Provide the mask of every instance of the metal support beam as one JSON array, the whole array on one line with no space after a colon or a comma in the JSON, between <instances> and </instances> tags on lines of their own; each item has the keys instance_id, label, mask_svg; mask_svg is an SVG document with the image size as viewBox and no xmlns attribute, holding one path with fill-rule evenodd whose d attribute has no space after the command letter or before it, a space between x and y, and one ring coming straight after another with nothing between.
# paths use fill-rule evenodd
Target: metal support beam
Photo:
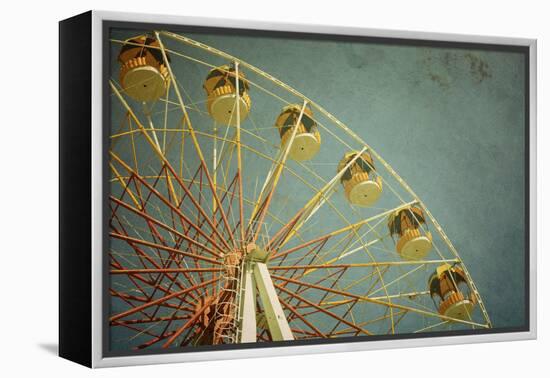
<instances>
[{"instance_id":1,"label":"metal support beam","mask_svg":"<svg viewBox=\"0 0 550 378\"><path fill-rule=\"evenodd\" d=\"M245 263L244 268L241 296L242 300L240 314L241 314L240 333L240 343L256 342L257 331L256 310L256 291L253 274L253 267L254 263Z\"/></svg>"},{"instance_id":2,"label":"metal support beam","mask_svg":"<svg viewBox=\"0 0 550 378\"><path fill-rule=\"evenodd\" d=\"M268 270L266 264L261 262L255 262L253 268L254 279L256 282L261 301L266 317L270 334L273 341L290 340L294 339L292 332L290 328L284 312L280 303Z\"/></svg>"}]
</instances>

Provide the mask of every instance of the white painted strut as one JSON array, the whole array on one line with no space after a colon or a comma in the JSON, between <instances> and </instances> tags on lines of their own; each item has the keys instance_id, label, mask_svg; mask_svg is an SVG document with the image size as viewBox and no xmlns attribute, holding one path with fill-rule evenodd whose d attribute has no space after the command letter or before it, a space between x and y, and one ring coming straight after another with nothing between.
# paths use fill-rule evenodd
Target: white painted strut
<instances>
[{"instance_id":1,"label":"white painted strut","mask_svg":"<svg viewBox=\"0 0 550 378\"><path fill-rule=\"evenodd\" d=\"M254 264L254 277L257 285L260 298L265 314L271 337L273 341L289 340L293 340L294 338L283 310L280 303L266 265L265 263L258 262Z\"/></svg>"},{"instance_id":2,"label":"white painted strut","mask_svg":"<svg viewBox=\"0 0 550 378\"><path fill-rule=\"evenodd\" d=\"M249 260L244 265L244 273L241 279L241 295L239 331L240 336L239 341L242 343L257 342L257 317L256 300L258 296L265 314L267 328L273 341L292 340L294 339L293 335L277 295L266 264L260 261Z\"/></svg>"},{"instance_id":3,"label":"white painted strut","mask_svg":"<svg viewBox=\"0 0 550 378\"><path fill-rule=\"evenodd\" d=\"M240 342L245 343L252 342L256 342L257 321L256 318L256 293L253 274L253 264L247 262L244 266L245 269L242 280L243 280L242 286L243 290L241 293L242 299L241 305L242 307L240 312L242 315L240 327Z\"/></svg>"}]
</instances>

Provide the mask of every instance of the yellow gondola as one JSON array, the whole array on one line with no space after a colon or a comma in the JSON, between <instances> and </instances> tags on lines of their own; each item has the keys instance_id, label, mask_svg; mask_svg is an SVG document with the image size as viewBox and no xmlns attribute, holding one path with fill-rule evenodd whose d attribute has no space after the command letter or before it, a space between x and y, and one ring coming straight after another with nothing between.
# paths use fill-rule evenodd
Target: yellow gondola
<instances>
[{"instance_id":1,"label":"yellow gondola","mask_svg":"<svg viewBox=\"0 0 550 378\"><path fill-rule=\"evenodd\" d=\"M382 193L382 182L381 177L377 175L371 155L367 152L363 152L343 174L340 179L345 191L346 197L351 204L362 206L369 206L375 203L379 198ZM358 152L349 152L344 155L338 166L338 172L344 169L347 164L357 156Z\"/></svg>"},{"instance_id":2,"label":"yellow gondola","mask_svg":"<svg viewBox=\"0 0 550 378\"><path fill-rule=\"evenodd\" d=\"M211 70L208 75L203 86L207 95L207 109L209 114L216 122L226 125L236 126L238 122L236 104L237 84L235 71L235 67L231 65L224 65ZM249 95L249 85L243 72L239 70L239 115L241 124L247 117L251 108L251 101Z\"/></svg>"},{"instance_id":3,"label":"yellow gondola","mask_svg":"<svg viewBox=\"0 0 550 378\"><path fill-rule=\"evenodd\" d=\"M292 144L289 151L289 156L296 161L304 161L312 159L319 151L321 143L321 138L316 123L313 118L313 113L310 107L306 105ZM302 109L302 105L292 104L283 108L275 123L281 138L281 148L285 148L291 138L293 128L297 123Z\"/></svg>"},{"instance_id":4,"label":"yellow gondola","mask_svg":"<svg viewBox=\"0 0 550 378\"><path fill-rule=\"evenodd\" d=\"M392 239L395 234L398 238L396 244L396 250L402 257L408 260L419 260L427 256L432 247L432 234L421 226L426 224L424 213L421 208L415 206L411 206L407 208L399 210L390 215L388 225Z\"/></svg>"},{"instance_id":5,"label":"yellow gondola","mask_svg":"<svg viewBox=\"0 0 550 378\"><path fill-rule=\"evenodd\" d=\"M158 100L166 92L169 82L169 74L163 58L159 43L156 39L145 35L126 40L119 53L118 60L121 65L120 72L120 82L125 92L131 97L140 102L150 102Z\"/></svg>"},{"instance_id":6,"label":"yellow gondola","mask_svg":"<svg viewBox=\"0 0 550 378\"><path fill-rule=\"evenodd\" d=\"M472 313L477 301L467 282L465 273L460 267L447 264L443 264L437 268L430 278L428 283L430 294L434 303L440 314L456 319L467 320L472 320Z\"/></svg>"}]
</instances>

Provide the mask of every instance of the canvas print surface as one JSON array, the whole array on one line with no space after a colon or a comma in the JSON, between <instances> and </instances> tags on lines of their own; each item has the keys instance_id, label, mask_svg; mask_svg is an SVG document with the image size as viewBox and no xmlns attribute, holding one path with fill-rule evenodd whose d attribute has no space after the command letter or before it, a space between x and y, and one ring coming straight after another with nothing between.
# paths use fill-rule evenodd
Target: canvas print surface
<instances>
[{"instance_id":1,"label":"canvas print surface","mask_svg":"<svg viewBox=\"0 0 550 378\"><path fill-rule=\"evenodd\" d=\"M251 345L260 346L468 334L522 329L526 325L525 168L526 55L502 48L370 39L192 28L120 27L110 28L108 45L108 109L106 175L108 180L105 259L105 331L108 353L121 354L203 350Z\"/></svg>"}]
</instances>

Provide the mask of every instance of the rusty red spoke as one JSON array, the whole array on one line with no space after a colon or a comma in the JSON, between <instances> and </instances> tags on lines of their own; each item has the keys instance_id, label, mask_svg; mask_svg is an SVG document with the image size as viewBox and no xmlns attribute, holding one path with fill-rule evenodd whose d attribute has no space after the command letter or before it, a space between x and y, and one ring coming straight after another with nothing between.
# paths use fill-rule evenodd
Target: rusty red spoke
<instances>
[{"instance_id":1,"label":"rusty red spoke","mask_svg":"<svg viewBox=\"0 0 550 378\"><path fill-rule=\"evenodd\" d=\"M250 231L250 235L247 235L247 238L251 237L251 242L254 243L257 239L261 231L261 227L264 221L265 217L269 210L272 198L274 194L276 186L271 188L271 189L266 198L262 203L258 211L259 212L258 217L254 216L253 222L255 227ZM250 224L252 225L252 221Z\"/></svg>"},{"instance_id":2,"label":"rusty red spoke","mask_svg":"<svg viewBox=\"0 0 550 378\"><path fill-rule=\"evenodd\" d=\"M326 242L327 241L323 241L322 243L306 252L296 263L295 266L300 266L304 260L308 257L310 257L309 262L305 265L311 266L313 262L317 257L320 253L324 246ZM291 270L291 274L290 277L292 278L296 278L296 276L301 270L301 274L298 278L302 277L306 274L307 270L293 269L295 270ZM286 258L286 256L285 255L281 261L282 264Z\"/></svg>"},{"instance_id":3,"label":"rusty red spoke","mask_svg":"<svg viewBox=\"0 0 550 378\"><path fill-rule=\"evenodd\" d=\"M133 283L136 279L146 284L150 287L154 289L155 293L157 289L170 294L171 286L168 289L163 287L159 281L154 279L148 280L140 275L142 274L134 273L128 277ZM166 276L172 283L176 283L176 278L171 276ZM150 299L154 294L147 295L142 289L143 294ZM181 283L177 282L177 283L181 290L184 286ZM189 295L196 300L196 298L193 292ZM138 284L137 286L141 288Z\"/></svg>"},{"instance_id":4,"label":"rusty red spoke","mask_svg":"<svg viewBox=\"0 0 550 378\"><path fill-rule=\"evenodd\" d=\"M273 236L266 247L266 248L269 253L270 259L273 254L278 253L279 246L283 243L287 236L291 233L293 229L296 224L300 220L303 213L304 213L304 209L300 209L285 225L282 225L278 232Z\"/></svg>"},{"instance_id":5,"label":"rusty red spoke","mask_svg":"<svg viewBox=\"0 0 550 378\"><path fill-rule=\"evenodd\" d=\"M325 335L316 327L310 322L306 319L306 317L301 314L290 304L285 301L281 300L280 299L281 304L308 326L308 327L314 331L316 336L324 338L326 338L326 335Z\"/></svg>"},{"instance_id":6,"label":"rusty red spoke","mask_svg":"<svg viewBox=\"0 0 550 378\"><path fill-rule=\"evenodd\" d=\"M122 293L113 289L110 289L110 292L113 297L116 297L121 299L133 307L137 307L136 305L130 302L131 301L142 303L149 303L151 302L150 298L146 297L140 297L126 293ZM158 305L160 306L174 310L181 311L193 311L193 307L184 307L169 303L162 303ZM148 314L141 311L139 312L143 313L147 318L151 319L153 318L153 314Z\"/></svg>"},{"instance_id":7,"label":"rusty red spoke","mask_svg":"<svg viewBox=\"0 0 550 378\"><path fill-rule=\"evenodd\" d=\"M236 193L235 188L238 182L238 175L236 174L230 183L227 189L224 189L224 192L220 200L222 204L227 203L227 207L226 212L228 216L232 216L233 213L232 206ZM218 207L217 206L213 213L213 219L216 225L223 221ZM207 219L203 218L197 223L198 229L201 229ZM235 233L239 223L229 232ZM211 238L215 238L213 231L210 235ZM195 232L195 237L197 234Z\"/></svg>"},{"instance_id":8,"label":"rusty red spoke","mask_svg":"<svg viewBox=\"0 0 550 378\"><path fill-rule=\"evenodd\" d=\"M230 248L225 239L221 235L214 224L205 211L198 203L191 192L191 191L178 175L168 161L164 160L164 165L170 172L178 184L184 191L194 206L201 215L206 218L207 222L211 228L211 229L215 231L224 245L228 248ZM194 224L176 207L147 182L147 181L136 174L134 170L123 161L115 154L111 152L111 157L120 163L130 174L134 174L137 180L150 191L152 191L159 199L176 212L179 216L184 218L188 224ZM216 199L217 197L214 193ZM219 201L218 197L217 201ZM227 227L228 231L229 227Z\"/></svg>"},{"instance_id":9,"label":"rusty red spoke","mask_svg":"<svg viewBox=\"0 0 550 378\"><path fill-rule=\"evenodd\" d=\"M263 209L265 208L267 199L265 199L258 208L258 211L254 214L249 223L249 224L246 229L245 236L246 234L246 239L248 240L252 238L256 239L258 238L254 236L257 232L255 231L259 229L259 227L257 227L257 220L261 213L263 213Z\"/></svg>"},{"instance_id":10,"label":"rusty red spoke","mask_svg":"<svg viewBox=\"0 0 550 378\"><path fill-rule=\"evenodd\" d=\"M132 248L139 260L143 268L148 268L146 261L158 268L161 266L157 264L156 261L135 244L129 243L130 247ZM115 226L111 224L111 229L120 234L127 235L126 229L122 228L119 231ZM112 261L116 261L112 250L109 254ZM152 275L148 275L151 282L156 281Z\"/></svg>"},{"instance_id":11,"label":"rusty red spoke","mask_svg":"<svg viewBox=\"0 0 550 378\"><path fill-rule=\"evenodd\" d=\"M278 288L282 290L282 291L299 300L314 307L323 313L359 331L368 335L372 334L367 330L359 327L353 323L337 315L332 312L297 294L293 292L278 284L273 284Z\"/></svg>"},{"instance_id":12,"label":"rusty red spoke","mask_svg":"<svg viewBox=\"0 0 550 378\"><path fill-rule=\"evenodd\" d=\"M128 242L147 246L152 248L159 249L178 254L191 258L211 263L212 264L219 265L223 264L220 261L200 255L195 254L183 251L159 244L136 238L113 232L110 232L109 235L114 238L124 240Z\"/></svg>"},{"instance_id":13,"label":"rusty red spoke","mask_svg":"<svg viewBox=\"0 0 550 378\"><path fill-rule=\"evenodd\" d=\"M215 278L214 279L207 281L197 285L192 286L183 290L165 296L155 300L136 307L113 316L111 316L110 320L111 322L133 314L142 310L158 304L163 303L173 298L179 297L193 291L196 291L204 286L212 284L219 279Z\"/></svg>"},{"instance_id":14,"label":"rusty red spoke","mask_svg":"<svg viewBox=\"0 0 550 378\"><path fill-rule=\"evenodd\" d=\"M296 339L309 338L316 337L320 337L314 332L313 332L291 327L291 330ZM298 335L303 335L303 337L297 336Z\"/></svg>"},{"instance_id":15,"label":"rusty red spoke","mask_svg":"<svg viewBox=\"0 0 550 378\"><path fill-rule=\"evenodd\" d=\"M158 337L156 334L146 329L142 329L131 324L116 324L118 325L129 329L136 332L139 336L139 334L144 334L153 337Z\"/></svg>"},{"instance_id":16,"label":"rusty red spoke","mask_svg":"<svg viewBox=\"0 0 550 378\"><path fill-rule=\"evenodd\" d=\"M144 218L145 220L154 224L168 231L194 245L200 248L217 257L223 257L220 253L207 246L200 243L188 236L167 225L155 218L146 213L145 211L137 209L134 207L111 196L111 201L115 202L118 205L123 207L128 210L134 214ZM207 237L207 238L212 245L217 245L212 239ZM162 238L156 231L152 231L158 235L156 236L160 239Z\"/></svg>"},{"instance_id":17,"label":"rusty red spoke","mask_svg":"<svg viewBox=\"0 0 550 378\"><path fill-rule=\"evenodd\" d=\"M120 299L131 307L134 308L135 306L133 302L131 301L139 301L139 299L134 299L139 297L132 296L128 294L122 293L120 293L112 288L108 290L111 296L116 297ZM144 316L148 318L151 318L151 316L141 309L139 312Z\"/></svg>"},{"instance_id":18,"label":"rusty red spoke","mask_svg":"<svg viewBox=\"0 0 550 378\"><path fill-rule=\"evenodd\" d=\"M319 310L315 309L314 309L307 312L303 312L302 315L307 318L307 317L320 312ZM335 304L327 306L323 306L323 308L329 310L340 306L343 304ZM296 306L297 309L309 309L313 307L306 304L302 304L302 306ZM340 317L345 318L345 314ZM339 324L341 322L336 321L337 323L335 324Z\"/></svg>"},{"instance_id":19,"label":"rusty red spoke","mask_svg":"<svg viewBox=\"0 0 550 378\"><path fill-rule=\"evenodd\" d=\"M174 342L176 338L180 336L182 332L186 330L188 327L192 326L195 322L210 305L214 299L214 297L209 298L211 299L206 300L204 305L194 313L194 315L182 326L162 345L162 348L166 348L168 347Z\"/></svg>"},{"instance_id":20,"label":"rusty red spoke","mask_svg":"<svg viewBox=\"0 0 550 378\"><path fill-rule=\"evenodd\" d=\"M139 350L148 348L149 347L171 336L174 332L170 332L156 337L142 344L138 345L135 349Z\"/></svg>"},{"instance_id":21,"label":"rusty red spoke","mask_svg":"<svg viewBox=\"0 0 550 378\"><path fill-rule=\"evenodd\" d=\"M181 264L182 256L174 253L170 251L169 257L162 266L162 269L167 269L171 267L174 262L177 267L181 269ZM182 272L182 274L191 285L195 285L195 281L191 275L187 272ZM157 276L156 283L159 284L162 282L169 272L162 272ZM175 242L174 249L179 250L182 239ZM177 280L171 280L170 285L169 283L168 290L170 291ZM151 295L152 298L156 292L156 287L155 290ZM159 309L158 308L154 312L154 317Z\"/></svg>"},{"instance_id":22,"label":"rusty red spoke","mask_svg":"<svg viewBox=\"0 0 550 378\"><path fill-rule=\"evenodd\" d=\"M225 213L219 198L217 194L211 177L205 162L201 158L201 163L204 173L207 178L208 184L213 197L218 207L219 207L224 226L229 234L229 236L233 243L233 247L236 248L237 246L234 236L231 232L231 229ZM167 164L167 167L178 182L180 186L185 186L171 165ZM204 217L208 217L207 216L203 209L201 212ZM215 225L210 224L211 228ZM202 209L202 207L198 206L196 207Z\"/></svg>"},{"instance_id":23,"label":"rusty red spoke","mask_svg":"<svg viewBox=\"0 0 550 378\"><path fill-rule=\"evenodd\" d=\"M110 266L115 269L120 269L123 267L117 259L110 253L109 252L110 260ZM137 281L134 277L127 277L141 293L146 296L147 295L145 291Z\"/></svg>"},{"instance_id":24,"label":"rusty red spoke","mask_svg":"<svg viewBox=\"0 0 550 378\"><path fill-rule=\"evenodd\" d=\"M185 315L182 315L174 317L167 317L169 316L150 318L152 319L141 319L121 320L115 321L113 324L114 326L119 325L124 325L139 324L158 323L167 321L172 320L185 320L190 318L192 316L189 314Z\"/></svg>"},{"instance_id":25,"label":"rusty red spoke","mask_svg":"<svg viewBox=\"0 0 550 378\"><path fill-rule=\"evenodd\" d=\"M271 260L283 257L285 257L292 253L300 250L309 246L313 244L320 243L326 244L328 241L332 236L331 234L327 234L322 236L303 243L288 249L284 251L282 251L272 255Z\"/></svg>"},{"instance_id":26,"label":"rusty red spoke","mask_svg":"<svg viewBox=\"0 0 550 378\"><path fill-rule=\"evenodd\" d=\"M345 271L346 270L342 270L342 272L339 271L333 272L321 278L314 282L313 283L314 285L318 285L321 283L330 279L334 276L338 276L340 277ZM296 289L295 290L296 293L300 295L311 288L312 287L302 285L298 285ZM286 287L289 283L290 282L284 282L282 286ZM329 287L333 287L336 282L335 280L332 285ZM321 303L322 299L320 299L317 303ZM329 293L325 292L325 296Z\"/></svg>"},{"instance_id":27,"label":"rusty red spoke","mask_svg":"<svg viewBox=\"0 0 550 378\"><path fill-rule=\"evenodd\" d=\"M165 269L161 268L162 269L121 269L111 270L109 274L127 274L129 275L146 273L172 273L195 272L218 272L222 270L222 268L169 268Z\"/></svg>"},{"instance_id":28,"label":"rusty red spoke","mask_svg":"<svg viewBox=\"0 0 550 378\"><path fill-rule=\"evenodd\" d=\"M178 217L192 228L199 234L210 242L214 246L220 251L224 250L216 242L203 231L201 227L196 225L191 219L181 212L180 208L183 202L181 200L178 206L173 205L170 200L164 197L161 193L139 176L135 176L137 180L143 183L146 188L150 191L150 194L153 194L171 210L175 212L178 216ZM212 220L204 214L204 210L199 212L204 218L207 223L211 226L214 233L221 237L218 230L211 225ZM225 242L224 238L219 239L223 242ZM225 244L226 247L230 247L226 243ZM189 198L192 198L190 194Z\"/></svg>"},{"instance_id":29,"label":"rusty red spoke","mask_svg":"<svg viewBox=\"0 0 550 378\"><path fill-rule=\"evenodd\" d=\"M341 272L335 272L336 277L333 281L329 286L330 289L334 288L341 278L346 272L346 269L342 269ZM318 303L322 303L326 298L329 294L329 292L325 292L322 297L318 300ZM298 293L300 294L309 288L304 287L304 289L302 289L303 288L299 286L297 292ZM314 283L318 285L326 279L324 279ZM326 278L327 280L332 277L331 276L331 275Z\"/></svg>"},{"instance_id":30,"label":"rusty red spoke","mask_svg":"<svg viewBox=\"0 0 550 378\"><path fill-rule=\"evenodd\" d=\"M126 235L124 235L119 232L115 233L121 237L126 238L126 241L133 249L138 255L142 256L150 263L156 268L158 269L162 268L153 258L148 255L140 248L135 244L141 244L133 242L140 239L132 238ZM178 285L182 289L184 288L181 283L177 281L176 277L169 274L167 274L167 277ZM152 249L159 245L150 242ZM192 292L191 295L192 297L196 297ZM167 248L169 247L159 246L163 248ZM175 251L180 251L176 249L172 249ZM150 243L145 241L144 241L146 243ZM110 233L114 235L116 234ZM154 279L151 280L155 281Z\"/></svg>"}]
</instances>

